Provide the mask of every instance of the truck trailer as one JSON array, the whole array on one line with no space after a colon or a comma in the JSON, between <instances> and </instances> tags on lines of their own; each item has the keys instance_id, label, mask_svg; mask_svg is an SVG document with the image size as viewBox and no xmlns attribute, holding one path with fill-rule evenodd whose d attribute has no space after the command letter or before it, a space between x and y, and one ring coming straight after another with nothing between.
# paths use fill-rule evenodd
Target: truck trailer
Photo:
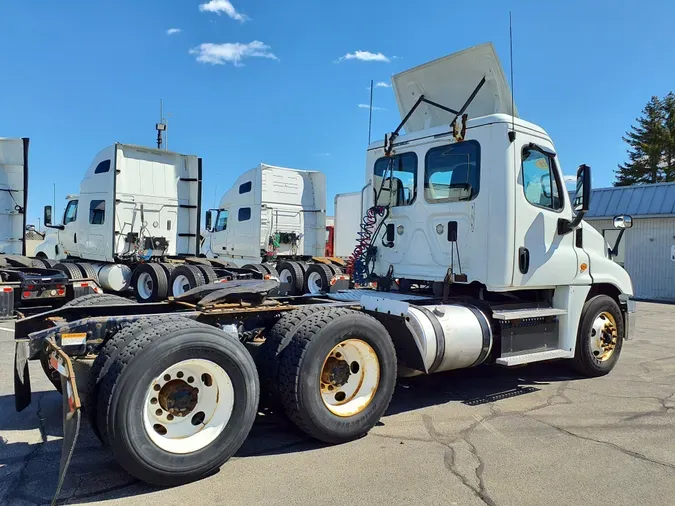
<instances>
[{"instance_id":1,"label":"truck trailer","mask_svg":"<svg viewBox=\"0 0 675 506\"><path fill-rule=\"evenodd\" d=\"M392 397L397 378L485 365L510 367L556 359L563 361L587 378L608 374L618 361L625 340L632 335L636 317L629 275L611 259L610 249L600 234L582 220L590 199L590 168L582 164L577 171L577 190L573 201L564 189L562 168L554 144L544 129L518 117L493 45L486 43L393 76L393 85L401 111L402 123L382 142L372 143L367 150L361 247L351 258L355 276L377 282L378 290L352 289L316 297L272 296L278 280L244 280L195 288L170 301L141 305L107 295L90 298L86 304L64 308L16 322L15 397L19 411L30 403L27 362L46 350L61 378L64 402L64 442L61 481L74 446L83 410L101 441L108 445L121 465L138 479L166 487L205 477L227 461L244 441L254 421L261 392L278 402L298 429L323 442L337 444L363 436L381 419ZM616 217L616 227L629 227L629 217ZM238 331L247 324L255 333Z\"/></svg>"}]
</instances>

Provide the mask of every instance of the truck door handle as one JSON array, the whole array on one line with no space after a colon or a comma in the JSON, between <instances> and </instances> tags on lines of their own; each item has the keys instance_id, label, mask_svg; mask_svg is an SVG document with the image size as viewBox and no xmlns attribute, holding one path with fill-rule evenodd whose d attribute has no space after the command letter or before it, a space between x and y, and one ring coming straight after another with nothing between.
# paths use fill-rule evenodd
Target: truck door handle
<instances>
[{"instance_id":1,"label":"truck door handle","mask_svg":"<svg viewBox=\"0 0 675 506\"><path fill-rule=\"evenodd\" d=\"M529 268L530 257L528 248L523 247L519 247L519 268L520 272L524 274L528 272Z\"/></svg>"},{"instance_id":2,"label":"truck door handle","mask_svg":"<svg viewBox=\"0 0 675 506\"><path fill-rule=\"evenodd\" d=\"M77 243L77 235L78 234L74 233L74 243Z\"/></svg>"}]
</instances>

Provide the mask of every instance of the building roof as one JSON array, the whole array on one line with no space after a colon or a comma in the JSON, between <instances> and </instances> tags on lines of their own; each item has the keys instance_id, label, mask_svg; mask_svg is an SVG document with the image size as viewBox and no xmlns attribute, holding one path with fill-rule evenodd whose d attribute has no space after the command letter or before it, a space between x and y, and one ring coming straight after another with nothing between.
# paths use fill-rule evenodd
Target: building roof
<instances>
[{"instance_id":1,"label":"building roof","mask_svg":"<svg viewBox=\"0 0 675 506\"><path fill-rule=\"evenodd\" d=\"M590 208L584 218L609 218L626 213L634 217L651 216L675 216L675 182L661 183L619 187L593 189L591 193Z\"/></svg>"}]
</instances>

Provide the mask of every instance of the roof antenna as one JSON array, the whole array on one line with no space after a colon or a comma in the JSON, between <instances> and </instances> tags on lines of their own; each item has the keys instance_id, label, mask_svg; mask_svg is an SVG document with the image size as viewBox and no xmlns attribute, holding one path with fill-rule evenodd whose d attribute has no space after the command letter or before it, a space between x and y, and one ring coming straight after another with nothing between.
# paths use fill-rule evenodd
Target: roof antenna
<instances>
[{"instance_id":1,"label":"roof antenna","mask_svg":"<svg viewBox=\"0 0 675 506\"><path fill-rule=\"evenodd\" d=\"M510 49L510 78L511 82L512 120L512 130L508 132L508 137L510 142L513 143L516 137L515 126L515 117L514 94L514 83L513 60L513 46L512 23L512 15L510 10L509 13L509 27Z\"/></svg>"},{"instance_id":2,"label":"roof antenna","mask_svg":"<svg viewBox=\"0 0 675 506\"><path fill-rule=\"evenodd\" d=\"M369 114L368 139L368 146L370 146L371 140L371 130L372 120L373 98L373 80L371 80L370 87L370 93Z\"/></svg>"}]
</instances>

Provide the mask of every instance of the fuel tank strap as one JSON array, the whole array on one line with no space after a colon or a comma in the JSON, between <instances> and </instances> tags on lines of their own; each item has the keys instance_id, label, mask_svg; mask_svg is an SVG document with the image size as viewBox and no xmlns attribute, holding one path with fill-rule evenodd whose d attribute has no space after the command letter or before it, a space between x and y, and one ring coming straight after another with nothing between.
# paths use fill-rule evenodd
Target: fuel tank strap
<instances>
[{"instance_id":1,"label":"fuel tank strap","mask_svg":"<svg viewBox=\"0 0 675 506\"><path fill-rule=\"evenodd\" d=\"M492 341L492 330L489 321L483 312L476 307L468 304L459 304L471 311L476 318L481 328L482 336L483 339L481 351L477 359L470 367L473 367L479 365L484 362L490 352Z\"/></svg>"},{"instance_id":2,"label":"fuel tank strap","mask_svg":"<svg viewBox=\"0 0 675 506\"><path fill-rule=\"evenodd\" d=\"M436 351L434 360L428 370L428 374L435 372L442 363L445 353L445 339L444 332L438 320L430 310L423 306L413 306L427 316L433 328L436 341Z\"/></svg>"}]
</instances>

